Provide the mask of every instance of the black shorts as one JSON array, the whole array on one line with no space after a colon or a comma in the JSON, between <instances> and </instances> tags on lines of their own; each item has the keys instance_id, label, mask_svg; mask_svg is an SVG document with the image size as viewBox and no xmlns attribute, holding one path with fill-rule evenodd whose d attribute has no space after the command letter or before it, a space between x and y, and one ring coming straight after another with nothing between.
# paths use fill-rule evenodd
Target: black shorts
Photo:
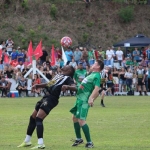
<instances>
[{"instance_id":1,"label":"black shorts","mask_svg":"<svg viewBox=\"0 0 150 150\"><path fill-rule=\"evenodd\" d=\"M57 98L50 95L49 96L45 96L39 101L37 103L35 107L35 109L37 112L40 108L41 109L48 115L53 108L57 106L59 102Z\"/></svg>"},{"instance_id":2,"label":"black shorts","mask_svg":"<svg viewBox=\"0 0 150 150\"><path fill-rule=\"evenodd\" d=\"M100 88L99 92L100 94L103 90L106 91L107 90L105 86L102 84L100 84Z\"/></svg>"},{"instance_id":3,"label":"black shorts","mask_svg":"<svg viewBox=\"0 0 150 150\"><path fill-rule=\"evenodd\" d=\"M138 86L143 86L145 82L142 82L142 79L138 79Z\"/></svg>"}]
</instances>

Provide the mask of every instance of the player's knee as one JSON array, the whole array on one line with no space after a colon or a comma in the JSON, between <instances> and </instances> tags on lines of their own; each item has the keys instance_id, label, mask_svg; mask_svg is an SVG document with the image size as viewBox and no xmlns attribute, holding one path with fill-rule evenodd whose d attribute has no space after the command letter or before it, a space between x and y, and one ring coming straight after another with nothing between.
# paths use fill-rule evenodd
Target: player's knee
<instances>
[{"instance_id":1,"label":"player's knee","mask_svg":"<svg viewBox=\"0 0 150 150\"><path fill-rule=\"evenodd\" d=\"M86 123L86 121L84 120L78 119L78 121L80 125L80 126L84 126Z\"/></svg>"},{"instance_id":2,"label":"player's knee","mask_svg":"<svg viewBox=\"0 0 150 150\"><path fill-rule=\"evenodd\" d=\"M37 125L42 125L43 123L42 124L43 121L44 120L38 117L36 117L35 121L36 119L36 125L39 126Z\"/></svg>"},{"instance_id":3,"label":"player's knee","mask_svg":"<svg viewBox=\"0 0 150 150\"><path fill-rule=\"evenodd\" d=\"M74 123L79 121L78 120L73 114L72 119Z\"/></svg>"},{"instance_id":4,"label":"player's knee","mask_svg":"<svg viewBox=\"0 0 150 150\"><path fill-rule=\"evenodd\" d=\"M34 116L30 116L30 121L31 123L35 123L35 118L32 117Z\"/></svg>"}]
</instances>

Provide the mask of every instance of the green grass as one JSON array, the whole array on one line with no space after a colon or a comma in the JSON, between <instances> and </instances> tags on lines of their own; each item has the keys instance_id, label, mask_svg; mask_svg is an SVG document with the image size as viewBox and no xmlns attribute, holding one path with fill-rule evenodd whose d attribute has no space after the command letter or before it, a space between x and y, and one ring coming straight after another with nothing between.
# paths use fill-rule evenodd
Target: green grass
<instances>
[{"instance_id":1,"label":"green grass","mask_svg":"<svg viewBox=\"0 0 150 150\"><path fill-rule=\"evenodd\" d=\"M99 104L100 98L95 101L94 107L89 110L89 114L87 120L87 122L90 128L92 140L95 146L95 150L150 150L150 97L140 97L136 96L130 97L119 97L106 97L105 102L107 107L105 108L100 107ZM0 100L0 150L15 150L19 149L16 146L20 144L24 140L30 114L31 114L33 109L36 102L39 98L9 98L11 99L4 98ZM84 144L81 145L75 148L70 147L72 143L70 140L75 138L72 121L71 120L71 115L69 111L72 107L76 99L72 97L62 97L60 101L59 105L55 108L45 120L44 123L44 142L47 150L85 150ZM37 142L37 138L35 132L31 140L34 146ZM31 148L21 148L22 150ZM86 138L83 136L84 142Z\"/></svg>"}]
</instances>

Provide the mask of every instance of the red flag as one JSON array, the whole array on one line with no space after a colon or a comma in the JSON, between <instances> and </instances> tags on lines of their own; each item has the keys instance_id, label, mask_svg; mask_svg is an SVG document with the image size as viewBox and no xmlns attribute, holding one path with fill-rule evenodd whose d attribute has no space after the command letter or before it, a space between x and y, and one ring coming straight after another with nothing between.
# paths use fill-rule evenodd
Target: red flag
<instances>
[{"instance_id":1,"label":"red flag","mask_svg":"<svg viewBox=\"0 0 150 150\"><path fill-rule=\"evenodd\" d=\"M55 64L55 56L54 45L52 45L51 54L51 66L54 66Z\"/></svg>"},{"instance_id":2,"label":"red flag","mask_svg":"<svg viewBox=\"0 0 150 150\"><path fill-rule=\"evenodd\" d=\"M30 58L30 62L32 62L33 50L32 45L32 41L30 41L28 48L27 56Z\"/></svg>"},{"instance_id":3,"label":"red flag","mask_svg":"<svg viewBox=\"0 0 150 150\"><path fill-rule=\"evenodd\" d=\"M4 61L5 63L9 63L9 58L7 54L4 54Z\"/></svg>"},{"instance_id":4,"label":"red flag","mask_svg":"<svg viewBox=\"0 0 150 150\"><path fill-rule=\"evenodd\" d=\"M36 60L43 55L42 46L42 40L41 40L36 48L34 52L34 57L35 55Z\"/></svg>"}]
</instances>

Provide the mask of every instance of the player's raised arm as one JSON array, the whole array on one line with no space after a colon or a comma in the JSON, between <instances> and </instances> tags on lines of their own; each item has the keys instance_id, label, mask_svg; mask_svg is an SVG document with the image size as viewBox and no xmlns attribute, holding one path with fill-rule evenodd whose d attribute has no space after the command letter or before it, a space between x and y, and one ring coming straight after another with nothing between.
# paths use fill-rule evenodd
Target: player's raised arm
<instances>
[{"instance_id":1,"label":"player's raised arm","mask_svg":"<svg viewBox=\"0 0 150 150\"><path fill-rule=\"evenodd\" d=\"M99 93L100 87L96 86L95 87L92 93L89 98L88 103L90 106L93 106L94 101L99 95Z\"/></svg>"}]
</instances>

